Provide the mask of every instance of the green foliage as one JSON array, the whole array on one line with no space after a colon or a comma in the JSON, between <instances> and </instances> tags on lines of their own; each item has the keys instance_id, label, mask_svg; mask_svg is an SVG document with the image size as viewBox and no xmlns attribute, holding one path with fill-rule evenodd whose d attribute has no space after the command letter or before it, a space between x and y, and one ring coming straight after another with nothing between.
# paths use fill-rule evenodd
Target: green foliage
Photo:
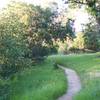
<instances>
[{"instance_id":1,"label":"green foliage","mask_svg":"<svg viewBox=\"0 0 100 100\"><path fill-rule=\"evenodd\" d=\"M22 22L21 24L19 17L14 13L9 11L9 9L4 9L1 14L0 23L0 61L1 67L0 65L1 69L0 67L1 71L0 69L0 75L4 77L8 77L13 73L17 72L19 70L29 66L30 64L30 60L28 58L24 58L24 56L28 51L28 49L26 45L27 43L25 35L25 26Z\"/></svg>"},{"instance_id":2,"label":"green foliage","mask_svg":"<svg viewBox=\"0 0 100 100\"><path fill-rule=\"evenodd\" d=\"M82 88L80 92L73 97L73 100L99 100L100 96L100 89L99 85L100 83L100 79L99 75L97 78L95 75L95 74L97 70L100 74L100 57L96 57L100 55L100 53L92 53L90 54L82 54L76 55L78 54L66 55L68 56L64 55L61 55L51 56L52 61L56 61L60 63L64 64L65 67L73 69L77 72L80 77L82 85ZM89 73L93 72L92 73L92 74Z\"/></svg>"},{"instance_id":3,"label":"green foliage","mask_svg":"<svg viewBox=\"0 0 100 100\"><path fill-rule=\"evenodd\" d=\"M49 8L45 9L40 8L42 7L31 5L27 5L26 3L18 2L11 2L8 6L8 7L2 10L0 16L0 63L1 65L0 75L4 77L8 77L13 73L17 72L17 71L27 67L30 66L31 62L32 61L28 58L30 57L41 60L49 54L52 53L56 52L56 48L53 45L52 38L55 36L51 27L55 26L53 25L52 24L54 20L53 17L57 18L54 15L54 11L53 14ZM62 34L62 32L66 32L66 30L62 28L61 24L59 27L56 27L56 32L54 33L60 34L58 38L65 38L65 36L67 33ZM58 30L61 29L60 31ZM64 36L62 36L63 34Z\"/></svg>"},{"instance_id":4,"label":"green foliage","mask_svg":"<svg viewBox=\"0 0 100 100\"><path fill-rule=\"evenodd\" d=\"M98 51L100 47L99 48L99 43L98 39L99 41L98 33L95 31L90 30L90 28L88 28L88 29L83 32L85 33L77 33L77 35L73 42L73 46L70 50L73 48L74 50L76 48L75 52L78 48L79 50L77 51L81 50L82 51L83 49L83 52L87 52L87 50L85 49L91 50Z\"/></svg>"},{"instance_id":5,"label":"green foliage","mask_svg":"<svg viewBox=\"0 0 100 100\"><path fill-rule=\"evenodd\" d=\"M85 48L93 50L98 50L99 49L99 45L98 40L96 35L95 34L97 33L91 33L93 32L89 33L90 32L86 33L85 34L84 38L85 36Z\"/></svg>"},{"instance_id":6,"label":"green foliage","mask_svg":"<svg viewBox=\"0 0 100 100\"><path fill-rule=\"evenodd\" d=\"M75 37L73 44L73 47L81 49L84 49L85 48L84 37L84 33L77 33L76 39Z\"/></svg>"},{"instance_id":7,"label":"green foliage","mask_svg":"<svg viewBox=\"0 0 100 100\"><path fill-rule=\"evenodd\" d=\"M71 47L71 49L70 47L67 53L75 53L79 54L80 53L84 53L86 51L84 49L80 49L75 47Z\"/></svg>"},{"instance_id":8,"label":"green foliage","mask_svg":"<svg viewBox=\"0 0 100 100\"><path fill-rule=\"evenodd\" d=\"M7 80L0 79L0 100L9 100L8 97L11 91L10 88L10 82L11 81Z\"/></svg>"},{"instance_id":9,"label":"green foliage","mask_svg":"<svg viewBox=\"0 0 100 100\"><path fill-rule=\"evenodd\" d=\"M54 39L60 39L61 41L65 41L63 40L67 37L72 37L73 39L74 35L74 32L73 27L72 23L73 25L73 20L69 19L68 20L67 22L66 20L66 25L63 25L62 22L53 22L52 25L51 30L52 28L51 32L53 35Z\"/></svg>"},{"instance_id":10,"label":"green foliage","mask_svg":"<svg viewBox=\"0 0 100 100\"><path fill-rule=\"evenodd\" d=\"M27 67L30 66L31 62L31 59L28 58L32 58L35 60L43 60L48 54L55 53L57 52L56 48L53 44L53 38L59 38L63 40L69 34L71 37L73 33L72 28L70 22L66 23L66 25L64 28L60 22L55 23L55 20L53 19L57 18L57 14L54 13L56 12L51 12L51 9L47 8L48 9L42 9L41 7L32 5L27 5L26 3L20 2L11 2L8 6L8 7L2 10L0 14L0 59L1 69L0 74L4 77L8 77L13 73L17 72L17 71Z\"/></svg>"},{"instance_id":11,"label":"green foliage","mask_svg":"<svg viewBox=\"0 0 100 100\"><path fill-rule=\"evenodd\" d=\"M10 85L11 85L10 89L11 91L9 95L9 98L7 100L36 100L54 100L58 98L58 96L62 95L66 90L66 79L62 70L54 70L53 66L53 62L51 61L52 59L48 57L48 59L44 60L46 61L42 63L32 67L30 69L26 69L20 73L18 73L16 74L17 78L17 81L13 82L12 83L12 80Z\"/></svg>"},{"instance_id":12,"label":"green foliage","mask_svg":"<svg viewBox=\"0 0 100 100\"><path fill-rule=\"evenodd\" d=\"M98 51L100 47L99 46L99 40L100 36L98 28L96 28L96 26L94 22L91 22L87 24L85 30L84 31L85 35L84 33L84 38L85 48L97 51L97 49Z\"/></svg>"}]
</instances>

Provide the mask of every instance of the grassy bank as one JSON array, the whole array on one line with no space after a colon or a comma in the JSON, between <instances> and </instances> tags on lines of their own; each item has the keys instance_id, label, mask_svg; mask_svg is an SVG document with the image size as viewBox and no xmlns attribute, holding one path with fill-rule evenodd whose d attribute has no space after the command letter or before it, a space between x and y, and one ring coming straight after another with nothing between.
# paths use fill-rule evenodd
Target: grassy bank
<instances>
[{"instance_id":1,"label":"grassy bank","mask_svg":"<svg viewBox=\"0 0 100 100\"><path fill-rule=\"evenodd\" d=\"M66 89L66 79L62 70L58 69L60 70L55 70L53 66L53 61L52 63L50 59L47 59L45 62L32 67L32 68L26 70L20 73L18 73L9 80L10 88L10 90L9 97L6 99L5 100L56 100L56 98L64 93ZM1 99L3 100L5 99Z\"/></svg>"},{"instance_id":2,"label":"grassy bank","mask_svg":"<svg viewBox=\"0 0 100 100\"><path fill-rule=\"evenodd\" d=\"M95 76L96 71L97 72L100 72L100 55L99 57L100 53L96 53L92 54L88 54L72 55L57 55L49 56L47 60L44 62L35 66L33 66L29 69L26 69L25 71L18 73L15 75L9 80L4 81L4 82L0 80L0 84L2 83L7 85L7 86L11 85L10 86L9 88L5 88L7 90L6 93L8 93L9 91L8 98L6 99L0 99L1 100L55 100L65 92L67 87L66 86L66 79L62 70L61 69L55 70L53 66L54 62L62 64L67 67L70 68L74 69L79 75L82 83L82 90L72 99L75 100L100 100L100 77ZM2 87L3 88L4 90L4 87ZM4 94L3 92L2 94Z\"/></svg>"},{"instance_id":3,"label":"grassy bank","mask_svg":"<svg viewBox=\"0 0 100 100\"><path fill-rule=\"evenodd\" d=\"M50 59L52 58L53 62L55 59L55 61L64 65L69 68L71 68L75 70L76 70L76 71L79 75L81 79L82 85L82 89L79 94L78 94L72 99L75 100L100 100L100 76L98 76L95 74L99 72L100 74L100 53L96 53L94 54L83 54L77 55L61 56L51 56Z\"/></svg>"}]
</instances>

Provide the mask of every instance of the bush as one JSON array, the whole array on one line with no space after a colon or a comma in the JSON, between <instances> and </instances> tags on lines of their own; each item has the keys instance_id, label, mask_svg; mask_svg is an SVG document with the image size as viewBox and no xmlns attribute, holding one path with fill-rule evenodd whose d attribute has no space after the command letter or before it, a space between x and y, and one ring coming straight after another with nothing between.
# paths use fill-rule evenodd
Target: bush
<instances>
[{"instance_id":1,"label":"bush","mask_svg":"<svg viewBox=\"0 0 100 100\"><path fill-rule=\"evenodd\" d=\"M45 57L46 56L47 56L49 52L48 53L48 48L45 47L41 45L34 45L32 49L32 58L36 61L40 61L44 59Z\"/></svg>"},{"instance_id":2,"label":"bush","mask_svg":"<svg viewBox=\"0 0 100 100\"><path fill-rule=\"evenodd\" d=\"M8 98L10 91L10 85L8 81L6 80L4 80L0 79L0 100L10 100Z\"/></svg>"}]
</instances>

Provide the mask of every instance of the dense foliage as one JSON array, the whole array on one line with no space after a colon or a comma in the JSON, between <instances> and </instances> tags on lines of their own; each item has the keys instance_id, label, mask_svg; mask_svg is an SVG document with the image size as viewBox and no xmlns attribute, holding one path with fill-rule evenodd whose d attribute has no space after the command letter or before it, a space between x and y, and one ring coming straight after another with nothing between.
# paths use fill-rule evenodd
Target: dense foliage
<instances>
[{"instance_id":1,"label":"dense foliage","mask_svg":"<svg viewBox=\"0 0 100 100\"><path fill-rule=\"evenodd\" d=\"M100 31L99 27L94 27L100 25L100 15L99 17L100 11L98 10L97 10L99 6L99 1L95 1L95 0L90 1L86 0L85 3L88 6L88 10L93 13L95 18L98 24L94 24L94 26L90 23L87 25L85 30L83 30L83 33L80 33L75 36L73 26L74 20L68 18L64 20L61 20L64 18L63 15L59 14L57 9L55 10L48 8L44 9L39 6L35 6L31 4L27 4L22 2L12 2L5 8L0 11L0 97L3 97L2 100L8 100L7 96L14 91L10 91L11 85L14 81L16 84L17 78L16 74L20 74L25 71L27 74L34 75L30 77L30 80L28 76L26 80L28 82L32 80L33 80L33 76L36 75L38 76L38 71L37 69L39 63L45 59L48 55L57 53L58 52L63 53L67 51L67 50L71 51L71 54L74 50L75 54L79 49L83 50L88 49L96 51L100 50ZM41 80L40 74L41 76L43 75L43 78L42 78L44 83L46 84L50 81L44 81L46 77L44 76L48 73L48 79L52 71L55 78L55 83L52 82L52 77L51 79L52 85L53 83L55 88L55 84L59 75L59 73L57 74L58 76L56 77L56 71L53 72L53 68L50 67L50 66L52 66L51 59L48 64L40 65L39 66L39 67L41 71L38 79ZM40 81L36 80L37 82L38 83L34 82L34 84L38 84L40 85L39 89L37 90L40 94L41 92L45 93L50 96L46 91L49 89L45 88L44 87L42 92L41 88ZM81 0L73 0L69 0L71 4L79 4L83 5L84 3L85 2L81 2ZM36 88L33 87L33 81L32 83L30 82L25 89L27 92L27 88L30 91L31 84L35 92ZM34 65L36 65L31 71L28 71L31 69L28 69ZM51 88L52 93L55 93L56 90ZM23 79L22 85L23 87L23 82L25 82L25 78L21 78ZM41 97L42 96L38 97L37 96L35 97L40 99ZM63 82L61 82L61 83L65 84L63 78ZM40 67L45 67L44 70ZM57 89L60 85L60 81L59 83ZM65 24L63 24L63 21L65 21ZM12 85L12 89L15 85L15 83L13 87ZM61 84L61 89L63 88ZM29 98L32 98L29 96L28 94ZM97 2L97 7L96 5ZM67 13L66 16L67 18ZM49 66L50 70L49 70Z\"/></svg>"},{"instance_id":2,"label":"dense foliage","mask_svg":"<svg viewBox=\"0 0 100 100\"><path fill-rule=\"evenodd\" d=\"M64 26L62 26L62 22L56 22L55 19L57 19L59 15L53 11L49 8L44 9L38 6L30 5L27 4L22 2L11 2L6 8L1 11L0 16L0 70L0 75L4 77L8 77L11 74L17 72L17 71L30 66L32 64L32 60L33 62L42 60L48 55L52 53L56 53L57 51L57 49L55 45L53 45L53 40L60 39L62 40L68 36L68 33L71 37L73 33L72 27L69 22L66 21L66 25Z\"/></svg>"},{"instance_id":3,"label":"dense foliage","mask_svg":"<svg viewBox=\"0 0 100 100\"><path fill-rule=\"evenodd\" d=\"M24 56L28 51L28 47L27 49L26 42L27 42L25 37L24 34L25 36L24 24L20 22L19 18L12 12L8 11L7 13L4 9L4 12L2 12L0 20L0 70L1 68L0 73L0 75L4 77L8 77L11 73L14 73L20 69L22 69L24 67L28 67L30 62L30 60L28 58L24 58Z\"/></svg>"}]
</instances>

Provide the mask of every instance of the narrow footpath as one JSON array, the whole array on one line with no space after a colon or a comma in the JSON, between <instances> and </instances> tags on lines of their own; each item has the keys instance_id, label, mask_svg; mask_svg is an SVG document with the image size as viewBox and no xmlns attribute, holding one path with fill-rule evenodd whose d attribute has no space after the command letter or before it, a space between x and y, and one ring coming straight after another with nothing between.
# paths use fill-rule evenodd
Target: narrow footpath
<instances>
[{"instance_id":1,"label":"narrow footpath","mask_svg":"<svg viewBox=\"0 0 100 100\"><path fill-rule=\"evenodd\" d=\"M65 73L68 83L68 88L65 94L57 99L58 100L72 100L73 96L79 92L81 88L81 83L79 77L75 71L71 69L67 68L66 68L63 66L59 65L57 66L65 71Z\"/></svg>"}]
</instances>

